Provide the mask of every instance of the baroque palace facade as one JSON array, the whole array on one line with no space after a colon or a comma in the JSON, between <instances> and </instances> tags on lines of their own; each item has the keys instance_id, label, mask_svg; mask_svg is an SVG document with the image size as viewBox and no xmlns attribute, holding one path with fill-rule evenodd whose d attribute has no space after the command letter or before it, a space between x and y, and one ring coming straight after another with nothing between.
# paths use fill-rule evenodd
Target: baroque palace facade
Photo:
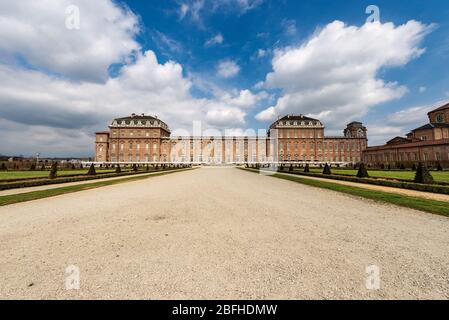
<instances>
[{"instance_id":1,"label":"baroque palace facade","mask_svg":"<svg viewBox=\"0 0 449 320\"><path fill-rule=\"evenodd\" d=\"M445 167L449 167L449 104L446 104L428 113L429 123L413 130L405 137L396 137L381 146L375 146L367 148L363 156L363 161L372 166L389 165L393 167L397 167L403 165L409 167L419 162L424 163L429 166L436 166L439 164Z\"/></svg>"},{"instance_id":2,"label":"baroque palace facade","mask_svg":"<svg viewBox=\"0 0 449 320\"><path fill-rule=\"evenodd\" d=\"M320 121L302 115L298 116L287 116L274 122L270 127L266 136L262 137L172 137L171 132L167 124L156 117L133 114L128 117L113 119L108 131L96 133L95 152L95 163L184 163L207 164L228 164L285 162L294 163L357 163L361 161L363 152L367 146L367 129L359 122L351 122L344 131L344 136L332 137L326 137L324 133L325 127Z\"/></svg>"}]
</instances>

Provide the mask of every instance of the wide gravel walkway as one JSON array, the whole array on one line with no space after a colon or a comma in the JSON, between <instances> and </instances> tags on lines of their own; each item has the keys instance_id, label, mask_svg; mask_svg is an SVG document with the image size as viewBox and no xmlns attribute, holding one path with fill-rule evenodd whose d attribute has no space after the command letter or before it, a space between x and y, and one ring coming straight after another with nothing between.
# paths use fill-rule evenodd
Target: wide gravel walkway
<instances>
[{"instance_id":1,"label":"wide gravel walkway","mask_svg":"<svg viewBox=\"0 0 449 320\"><path fill-rule=\"evenodd\" d=\"M449 298L449 218L373 202L338 193L231 168L206 168L162 176L24 203L0 207L0 298L48 298L191 299L285 299L334 298L355 299L412 298ZM66 290L66 267L75 265L80 270L80 290ZM380 267L380 290L368 290L365 285L367 277L366 268L372 265Z\"/></svg>"}]
</instances>

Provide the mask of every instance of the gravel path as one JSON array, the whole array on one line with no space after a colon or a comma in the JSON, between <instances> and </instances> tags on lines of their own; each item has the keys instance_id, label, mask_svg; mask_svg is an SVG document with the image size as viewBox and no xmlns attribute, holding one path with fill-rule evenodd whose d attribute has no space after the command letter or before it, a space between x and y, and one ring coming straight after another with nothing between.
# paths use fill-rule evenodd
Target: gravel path
<instances>
[{"instance_id":1,"label":"gravel path","mask_svg":"<svg viewBox=\"0 0 449 320\"><path fill-rule=\"evenodd\" d=\"M84 299L88 298L213 299L301 299L322 298L365 299L404 298L408 299L449 298L449 219L408 209L368 201L338 193L230 168L194 170L9 206L0 208L0 298ZM365 286L366 266L375 265L380 267L381 290L368 290ZM65 290L66 268L71 264L80 269L80 290Z\"/></svg>"}]
</instances>

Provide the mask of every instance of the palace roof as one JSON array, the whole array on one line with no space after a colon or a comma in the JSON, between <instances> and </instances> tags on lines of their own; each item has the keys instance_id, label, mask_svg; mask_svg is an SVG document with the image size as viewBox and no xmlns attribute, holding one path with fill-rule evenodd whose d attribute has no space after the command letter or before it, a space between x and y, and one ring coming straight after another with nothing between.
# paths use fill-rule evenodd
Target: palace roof
<instances>
[{"instance_id":1,"label":"palace roof","mask_svg":"<svg viewBox=\"0 0 449 320\"><path fill-rule=\"evenodd\" d=\"M434 113L435 112L444 110L449 109L449 103L447 104L446 104L436 109L429 112L428 114Z\"/></svg>"},{"instance_id":2,"label":"palace roof","mask_svg":"<svg viewBox=\"0 0 449 320\"><path fill-rule=\"evenodd\" d=\"M164 122L156 117L150 116L144 114L138 115L133 113L131 116L119 118L114 119L110 127L152 127L150 128L159 127L169 131L168 125Z\"/></svg>"},{"instance_id":3,"label":"palace roof","mask_svg":"<svg viewBox=\"0 0 449 320\"><path fill-rule=\"evenodd\" d=\"M413 130L412 131L412 132L420 130L430 129L439 128L449 128L449 124L445 123L429 123Z\"/></svg>"},{"instance_id":4,"label":"palace roof","mask_svg":"<svg viewBox=\"0 0 449 320\"><path fill-rule=\"evenodd\" d=\"M287 115L279 119L270 126L270 130L276 127L311 127L309 126L316 127L324 127L322 123L319 120L315 119L302 115L296 116L298 115Z\"/></svg>"}]
</instances>

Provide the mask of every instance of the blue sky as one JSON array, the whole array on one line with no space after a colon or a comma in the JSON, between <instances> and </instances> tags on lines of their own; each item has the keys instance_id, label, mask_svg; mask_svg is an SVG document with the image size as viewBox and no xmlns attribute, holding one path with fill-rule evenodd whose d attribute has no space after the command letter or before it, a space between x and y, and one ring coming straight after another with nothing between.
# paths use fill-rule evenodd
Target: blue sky
<instances>
[{"instance_id":1,"label":"blue sky","mask_svg":"<svg viewBox=\"0 0 449 320\"><path fill-rule=\"evenodd\" d=\"M340 20L350 25L362 26L369 15L364 12L368 6L374 4L379 7L381 22L392 22L398 25L403 24L410 20L417 20L426 24L436 24L435 29L423 40L423 46L427 50L426 54L402 67L381 70L382 78L388 81L396 81L408 87L410 92L399 100L381 104L364 117L363 121L380 120L385 117L385 113L409 107L431 104L446 99L449 92L449 19L449 4L446 0L427 1L417 0L405 2L401 0L374 1L362 1L358 0L340 1L317 0L309 1L265 1L255 8L244 13L235 6L218 10L207 8L207 3L200 15L200 22L188 17L179 19L179 7L183 2L191 6L192 2L172 1L149 1L129 0L125 2L134 12L138 12L146 29L139 38L144 47L156 51L162 62L171 59L182 63L188 73L194 73L209 77L222 87L247 89L260 81L272 70L271 59L273 53L269 53L262 59L255 59L258 49L271 50L288 46L295 46L306 41L316 30L335 20ZM223 81L215 77L215 66L219 60L231 58L237 60L242 69L237 77ZM154 40L156 32L160 32L183 47L182 51L171 50ZM217 34L222 34L223 44L209 47L203 44ZM250 127L257 127L261 125L253 118L248 118ZM293 33L286 32L287 25L294 25L297 30ZM421 115L425 123L425 112ZM253 117L257 110L252 113Z\"/></svg>"},{"instance_id":2,"label":"blue sky","mask_svg":"<svg viewBox=\"0 0 449 320\"><path fill-rule=\"evenodd\" d=\"M204 129L243 134L248 129L267 128L271 121L288 113L302 113L320 118L326 124L328 134L341 134L345 124L353 120L363 121L369 128L370 145L381 143L396 135L403 135L416 126L426 123L426 112L449 99L449 20L449 4L446 0L417 1L327 1L221 0L115 1L61 0L45 6L38 0L32 3L0 3L0 29L0 86L0 132L9 142L0 144L0 154L32 154L36 152L56 156L89 156L92 152L93 132L105 129L112 118L135 112L160 115L175 131L190 133L191 121L202 121ZM380 13L380 22L366 23L368 5L377 5ZM67 27L67 19L72 17L71 5L78 10L80 26L73 29Z\"/></svg>"}]
</instances>

